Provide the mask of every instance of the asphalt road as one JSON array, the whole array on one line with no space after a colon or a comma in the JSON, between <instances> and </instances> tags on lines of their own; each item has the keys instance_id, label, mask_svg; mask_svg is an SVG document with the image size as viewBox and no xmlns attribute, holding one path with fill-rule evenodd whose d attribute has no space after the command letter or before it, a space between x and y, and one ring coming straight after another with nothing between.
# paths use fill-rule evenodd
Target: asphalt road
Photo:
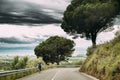
<instances>
[{"instance_id":1,"label":"asphalt road","mask_svg":"<svg viewBox=\"0 0 120 80\"><path fill-rule=\"evenodd\" d=\"M19 80L94 80L82 74L78 71L80 69L78 68L57 68L55 69L51 69L43 71L39 72L41 73L37 73L24 77L25 78L16 79Z\"/></svg>"}]
</instances>

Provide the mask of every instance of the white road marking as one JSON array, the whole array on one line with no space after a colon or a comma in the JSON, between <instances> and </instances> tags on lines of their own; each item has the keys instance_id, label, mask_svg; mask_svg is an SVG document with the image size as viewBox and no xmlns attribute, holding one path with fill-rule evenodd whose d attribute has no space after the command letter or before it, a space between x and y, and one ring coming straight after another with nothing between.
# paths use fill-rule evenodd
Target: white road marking
<instances>
[{"instance_id":1,"label":"white road marking","mask_svg":"<svg viewBox=\"0 0 120 80\"><path fill-rule=\"evenodd\" d=\"M57 75L60 71L61 70L57 71L51 80L54 80Z\"/></svg>"}]
</instances>

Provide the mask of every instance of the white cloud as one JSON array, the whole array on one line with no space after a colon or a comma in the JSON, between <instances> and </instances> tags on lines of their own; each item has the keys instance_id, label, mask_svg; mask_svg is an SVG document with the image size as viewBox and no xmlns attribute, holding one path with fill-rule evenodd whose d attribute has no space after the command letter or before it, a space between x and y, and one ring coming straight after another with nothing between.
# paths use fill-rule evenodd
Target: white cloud
<instances>
[{"instance_id":1,"label":"white cloud","mask_svg":"<svg viewBox=\"0 0 120 80\"><path fill-rule=\"evenodd\" d=\"M31 27L27 26L13 25L9 25L5 24L7 25L0 25L0 37L16 37L21 39L22 38L25 36L31 38L38 38L38 35L41 39L44 35L48 35L53 36L53 35L66 36L66 34L61 28L56 25L52 24L48 25L37 26L33 26Z\"/></svg>"},{"instance_id":2,"label":"white cloud","mask_svg":"<svg viewBox=\"0 0 120 80\"><path fill-rule=\"evenodd\" d=\"M11 37L13 37L24 41L31 40L31 39L36 40L36 43L24 44L12 44L2 43L1 41L0 45L4 47L11 47L9 46L17 47L21 46L22 47L33 47L37 45L38 45L39 41L39 39L45 40L46 39L51 36L52 36L56 35L61 36L71 39L73 38L72 37L68 35L61 29L60 25L52 24L47 25L35 26L25 26L21 25L23 26L17 25L8 25L6 24L2 25L4 24L0 25L0 38ZM84 51L88 48L87 47L92 45L91 42L91 40L89 40L89 41L82 38L83 39L79 38L76 38L78 39L73 39L74 40L76 44L75 49L76 47L76 50L74 54L75 55L81 54L86 52ZM102 43L100 41L104 42L107 41L108 41L114 38L114 34L118 29L116 27L118 26L114 26L115 28L115 30L114 30L110 32L102 32L98 35L97 40L98 43Z\"/></svg>"},{"instance_id":3,"label":"white cloud","mask_svg":"<svg viewBox=\"0 0 120 80\"><path fill-rule=\"evenodd\" d=\"M96 43L97 41L97 45L98 44L104 43L108 41L109 41L115 37L115 34L118 29L120 29L119 26L120 25L115 25L113 26L114 30L106 32L102 32L98 34L97 39Z\"/></svg>"},{"instance_id":4,"label":"white cloud","mask_svg":"<svg viewBox=\"0 0 120 80\"><path fill-rule=\"evenodd\" d=\"M33 47L37 45L42 41L40 40L44 40L51 36L54 36L55 35L67 37L68 35L61 29L62 28L57 26L59 25L51 24L47 25L35 26L29 26L31 27L27 26L13 25L4 24L6 25L0 25L0 38L8 39L13 37L14 38L18 40L18 41L22 41L23 43L20 44L17 44L17 41L15 45L15 41L12 45L12 43L6 43L0 42L0 47L28 47L26 46L30 47ZM24 41L25 42L31 42L27 44L24 44ZM34 43L30 43L32 42Z\"/></svg>"},{"instance_id":5,"label":"white cloud","mask_svg":"<svg viewBox=\"0 0 120 80\"><path fill-rule=\"evenodd\" d=\"M91 46L91 40L86 40L83 38L78 38L74 40L76 44L76 47L85 48L86 50L86 47Z\"/></svg>"}]
</instances>

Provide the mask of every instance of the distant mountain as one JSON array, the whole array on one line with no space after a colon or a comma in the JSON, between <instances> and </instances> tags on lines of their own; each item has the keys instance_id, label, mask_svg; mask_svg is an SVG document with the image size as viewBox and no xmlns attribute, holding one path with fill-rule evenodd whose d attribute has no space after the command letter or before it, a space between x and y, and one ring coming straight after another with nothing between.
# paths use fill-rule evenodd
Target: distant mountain
<instances>
[{"instance_id":1,"label":"distant mountain","mask_svg":"<svg viewBox=\"0 0 120 80\"><path fill-rule=\"evenodd\" d=\"M86 58L86 54L79 54L75 57L81 57Z\"/></svg>"}]
</instances>

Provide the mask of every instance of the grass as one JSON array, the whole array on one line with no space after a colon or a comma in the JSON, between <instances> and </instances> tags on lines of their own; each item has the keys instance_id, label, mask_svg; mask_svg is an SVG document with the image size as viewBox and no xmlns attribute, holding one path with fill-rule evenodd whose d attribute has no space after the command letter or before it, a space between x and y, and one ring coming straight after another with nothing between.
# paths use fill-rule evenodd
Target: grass
<instances>
[{"instance_id":1,"label":"grass","mask_svg":"<svg viewBox=\"0 0 120 80\"><path fill-rule=\"evenodd\" d=\"M84 64L80 70L80 71L85 72L100 79L101 80L120 80L120 36L117 37L113 40L104 44L99 45L95 48L93 50L92 46L91 48L88 48L88 53L87 51L88 57L84 63Z\"/></svg>"}]
</instances>

